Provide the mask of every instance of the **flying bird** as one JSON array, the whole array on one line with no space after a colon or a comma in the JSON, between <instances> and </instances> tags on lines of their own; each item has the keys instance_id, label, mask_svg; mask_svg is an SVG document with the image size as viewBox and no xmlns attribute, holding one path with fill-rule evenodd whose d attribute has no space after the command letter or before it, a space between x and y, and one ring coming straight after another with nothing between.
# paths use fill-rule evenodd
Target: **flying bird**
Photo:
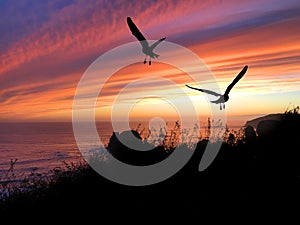
<instances>
[{"instance_id":1,"label":"flying bird","mask_svg":"<svg viewBox=\"0 0 300 225\"><path fill-rule=\"evenodd\" d=\"M227 88L224 94L223 95L210 90L202 89L195 88L188 85L185 85L188 87L192 89L196 90L212 95L219 97L217 100L211 101L211 102L216 104L220 104L220 110L225 109L225 101L226 103L229 99L229 93L235 84L243 77L246 72L248 68L247 64L236 77L230 84Z\"/></svg>"},{"instance_id":2,"label":"flying bird","mask_svg":"<svg viewBox=\"0 0 300 225\"><path fill-rule=\"evenodd\" d=\"M160 43L167 38L164 38L166 37L159 39L159 40L155 42L154 42L150 47L148 42L146 39L134 23L130 17L127 17L127 23L132 33L139 41L142 47L142 52L146 55L144 61L144 65L147 61L147 56L149 56L149 65L151 65L151 58L155 58L154 59L159 57L159 55L153 52L154 48Z\"/></svg>"}]
</instances>

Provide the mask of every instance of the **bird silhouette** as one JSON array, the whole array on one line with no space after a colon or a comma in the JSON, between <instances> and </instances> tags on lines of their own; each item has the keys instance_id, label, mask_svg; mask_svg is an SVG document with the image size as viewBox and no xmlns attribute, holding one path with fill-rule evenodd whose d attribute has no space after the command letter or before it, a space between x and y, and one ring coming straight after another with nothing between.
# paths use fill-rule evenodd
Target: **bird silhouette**
<instances>
[{"instance_id":1,"label":"bird silhouette","mask_svg":"<svg viewBox=\"0 0 300 225\"><path fill-rule=\"evenodd\" d=\"M220 110L225 109L225 101L226 103L229 99L229 93L235 84L243 77L246 72L248 68L247 64L241 71L230 84L227 88L224 94L223 95L210 90L202 89L195 88L188 85L185 85L188 87L192 89L196 90L212 95L219 97L217 100L211 101L211 102L216 104L220 104Z\"/></svg>"},{"instance_id":2,"label":"bird silhouette","mask_svg":"<svg viewBox=\"0 0 300 225\"><path fill-rule=\"evenodd\" d=\"M154 59L159 57L159 55L153 52L154 48L161 42L166 39L165 37L160 39L159 40L155 42L154 42L150 47L148 42L146 39L134 23L130 17L127 17L127 23L132 33L139 41L142 47L142 52L146 55L144 61L144 65L147 61L147 56L149 56L149 65L151 65L151 58L155 58Z\"/></svg>"}]
</instances>

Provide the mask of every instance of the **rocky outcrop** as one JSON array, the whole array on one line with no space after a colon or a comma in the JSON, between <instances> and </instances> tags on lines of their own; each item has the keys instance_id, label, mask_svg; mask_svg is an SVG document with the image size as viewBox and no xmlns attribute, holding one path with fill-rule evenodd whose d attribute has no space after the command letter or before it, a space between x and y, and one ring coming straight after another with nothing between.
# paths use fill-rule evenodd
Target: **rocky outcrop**
<instances>
[{"instance_id":1,"label":"rocky outcrop","mask_svg":"<svg viewBox=\"0 0 300 225\"><path fill-rule=\"evenodd\" d=\"M153 164L163 160L171 153L164 150L164 146L159 146L155 147L147 143L147 141L143 140L137 131L132 130L130 131L123 131L122 133L114 132L111 137L107 149L112 155L112 156L121 161L128 164L140 166Z\"/></svg>"}]
</instances>

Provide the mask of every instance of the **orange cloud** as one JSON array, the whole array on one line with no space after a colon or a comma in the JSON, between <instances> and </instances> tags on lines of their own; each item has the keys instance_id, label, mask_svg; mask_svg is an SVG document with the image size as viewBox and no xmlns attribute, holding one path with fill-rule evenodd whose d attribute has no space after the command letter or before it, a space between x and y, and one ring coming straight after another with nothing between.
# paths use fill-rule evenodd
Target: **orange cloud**
<instances>
[{"instance_id":1,"label":"orange cloud","mask_svg":"<svg viewBox=\"0 0 300 225\"><path fill-rule=\"evenodd\" d=\"M201 57L211 69L223 90L245 64L249 64L249 70L246 75L233 90L229 110L231 115L247 114L280 110L282 106L299 93L300 87L299 71L300 33L298 26L300 18L297 14L298 4L277 1L270 6L268 1L253 2L229 1L224 2L214 1L192 1L122 2L117 4L112 1L91 3L78 1L55 10L51 8L45 10L47 17L40 21L33 21L33 25L24 24L25 34L11 40L0 56L0 97L1 107L0 120L70 120L73 98L78 81L85 70L100 54L123 43L136 41L126 26L126 17L131 16L148 39L156 39L166 35L168 41L173 41L189 48ZM170 79L183 88L185 83L194 83L185 74L169 66L156 63L150 67L140 64L127 67L112 77L99 95L98 105L99 115L108 113L117 94L128 84L138 79L150 76L160 76ZM171 93L178 98L182 97L176 91L175 87L155 81L128 90L128 99L123 100L131 101L136 93L148 94L157 87ZM293 95L287 95L279 101L264 101L266 108L250 107L255 102L260 102L262 94L271 99L271 94L293 92ZM187 91L196 102L205 96L196 92ZM238 103L246 97L249 103L242 109L238 108ZM133 115L137 116L141 110L136 110ZM121 56L115 60L122 60ZM5 41L10 37L5 36Z\"/></svg>"}]
</instances>

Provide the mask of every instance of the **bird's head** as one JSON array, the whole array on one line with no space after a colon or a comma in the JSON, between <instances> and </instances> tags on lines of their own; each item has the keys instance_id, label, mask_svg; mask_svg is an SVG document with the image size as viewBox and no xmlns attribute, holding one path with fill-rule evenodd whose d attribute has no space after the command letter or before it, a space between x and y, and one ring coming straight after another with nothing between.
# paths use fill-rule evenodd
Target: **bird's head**
<instances>
[{"instance_id":1,"label":"bird's head","mask_svg":"<svg viewBox=\"0 0 300 225\"><path fill-rule=\"evenodd\" d=\"M229 99L229 95L224 95L224 102L227 102Z\"/></svg>"}]
</instances>

